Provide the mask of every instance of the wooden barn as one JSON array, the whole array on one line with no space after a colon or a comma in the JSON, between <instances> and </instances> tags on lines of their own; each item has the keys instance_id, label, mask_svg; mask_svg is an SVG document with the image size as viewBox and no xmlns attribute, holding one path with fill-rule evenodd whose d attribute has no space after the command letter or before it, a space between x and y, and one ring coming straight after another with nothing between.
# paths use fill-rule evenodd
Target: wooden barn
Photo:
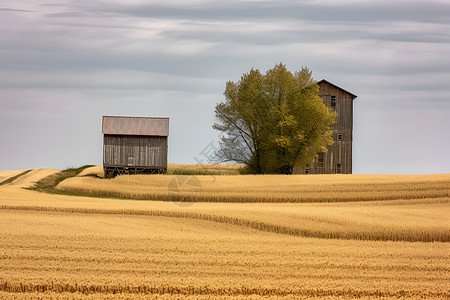
<instances>
[{"instance_id":1,"label":"wooden barn","mask_svg":"<svg viewBox=\"0 0 450 300\"><path fill-rule=\"evenodd\" d=\"M303 169L294 169L293 173L300 174L352 174L352 146L353 114L353 101L357 96L330 82L324 79L318 82L319 88L319 95L323 100L324 104L329 107L337 113L336 122L332 127L333 133L334 144L330 145L327 152L319 153L317 158L314 163L308 165Z\"/></svg>"},{"instance_id":2,"label":"wooden barn","mask_svg":"<svg viewBox=\"0 0 450 300\"><path fill-rule=\"evenodd\" d=\"M163 173L167 171L168 150L169 118L139 117L103 116L102 125L102 132L104 137L103 154L103 162L105 178L110 178L122 174L136 174Z\"/></svg>"}]
</instances>

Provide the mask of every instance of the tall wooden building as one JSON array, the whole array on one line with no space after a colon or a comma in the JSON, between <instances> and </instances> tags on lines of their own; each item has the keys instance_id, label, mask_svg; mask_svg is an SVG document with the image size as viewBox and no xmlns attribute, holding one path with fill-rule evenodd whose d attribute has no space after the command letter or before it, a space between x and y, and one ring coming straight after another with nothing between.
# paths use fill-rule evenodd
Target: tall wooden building
<instances>
[{"instance_id":1,"label":"tall wooden building","mask_svg":"<svg viewBox=\"0 0 450 300\"><path fill-rule=\"evenodd\" d=\"M102 132L104 137L103 154L103 162L105 178L110 178L120 174L136 174L159 173L166 172L167 168L168 150L169 118L137 117L103 116L102 125Z\"/></svg>"},{"instance_id":2,"label":"tall wooden building","mask_svg":"<svg viewBox=\"0 0 450 300\"><path fill-rule=\"evenodd\" d=\"M318 82L319 88L319 95L323 100L324 104L328 107L337 112L336 123L332 125L334 144L330 145L327 152L319 153L317 158L314 163L308 165L303 169L295 169L293 173L300 174L352 174L352 150L353 110L353 101L357 96L330 82L324 79Z\"/></svg>"}]
</instances>

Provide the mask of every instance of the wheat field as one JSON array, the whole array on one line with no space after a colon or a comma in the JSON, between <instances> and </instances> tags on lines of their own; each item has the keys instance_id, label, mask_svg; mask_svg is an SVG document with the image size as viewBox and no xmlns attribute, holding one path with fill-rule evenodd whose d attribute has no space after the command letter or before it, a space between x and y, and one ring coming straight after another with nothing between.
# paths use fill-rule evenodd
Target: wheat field
<instances>
[{"instance_id":1,"label":"wheat field","mask_svg":"<svg viewBox=\"0 0 450 300\"><path fill-rule=\"evenodd\" d=\"M26 170L8 170L6 171L1 171L0 174L0 184L8 179L8 178L13 177L20 174L21 173L25 171Z\"/></svg>"},{"instance_id":2,"label":"wheat field","mask_svg":"<svg viewBox=\"0 0 450 300\"><path fill-rule=\"evenodd\" d=\"M120 176L107 180L96 178L80 176L68 179L59 184L58 188L65 191L83 194L100 196L147 200L167 200L183 202L288 202L298 203L309 202L343 202L360 201L444 198L450 197L450 174L440 174L438 175L291 175L213 175L209 176L195 175L136 175ZM83 175L87 175L91 172L99 175L99 170L95 167L84 171Z\"/></svg>"},{"instance_id":3,"label":"wheat field","mask_svg":"<svg viewBox=\"0 0 450 300\"><path fill-rule=\"evenodd\" d=\"M320 297L328 299L417 298L443 299L448 297L450 273L448 212L450 198L445 196L433 197L397 198L386 201L374 201L315 203L284 203L280 202L232 203L160 201L139 201L36 193L38 192L22 189L56 170L34 170L28 174L0 187L0 298L25 299L96 299L163 298L192 299L231 298L282 298L291 299ZM416 177L419 185L427 180L433 182L445 179L447 175ZM379 182L402 185L406 178L384 178L380 175ZM97 182L97 178L85 177L92 169L76 178ZM349 177L333 179L345 185ZM216 176L225 180L226 175Z\"/></svg>"}]
</instances>

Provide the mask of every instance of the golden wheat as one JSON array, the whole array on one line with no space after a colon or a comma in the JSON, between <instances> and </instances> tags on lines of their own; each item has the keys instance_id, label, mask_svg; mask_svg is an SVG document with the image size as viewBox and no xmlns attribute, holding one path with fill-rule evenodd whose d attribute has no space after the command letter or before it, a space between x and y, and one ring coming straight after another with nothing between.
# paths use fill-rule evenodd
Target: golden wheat
<instances>
[{"instance_id":1,"label":"golden wheat","mask_svg":"<svg viewBox=\"0 0 450 300\"><path fill-rule=\"evenodd\" d=\"M15 210L1 209L0 216L3 225L0 234L0 249L1 257L0 290L8 296L19 294L79 295L94 296L121 294L133 297L141 295L204 296L215 297L264 296L281 297L285 296L302 297L358 297L445 298L450 269L448 265L447 244L438 243L365 242L301 238L262 232L224 224L213 224L198 220L130 215L115 215Z\"/></svg>"},{"instance_id":2,"label":"golden wheat","mask_svg":"<svg viewBox=\"0 0 450 300\"><path fill-rule=\"evenodd\" d=\"M449 192L441 187L446 187L448 175L394 176L267 176L216 176L216 182L212 182L210 176L195 176L208 186L210 191L191 192L199 198L205 197L204 193L227 197L232 197L234 193L227 193L226 187L240 189L245 189L246 182L250 185L249 189L267 189L266 193L259 195L271 199L283 193L287 186L296 190L302 200L300 190L318 190L318 201L326 201L336 186L376 199L389 200L380 202L368 201L361 203L320 203L316 204L274 203L250 203L239 205L212 203L199 203L179 202L183 190L188 184L176 185L179 191L171 191L170 180L184 178L195 178L191 176L144 175L142 176L121 176L111 180L103 180L90 177L79 177L66 180L60 184L63 188L68 185L73 192L75 184L85 183L84 192L91 187L104 190L108 187L113 191L105 191L105 196L117 189L139 198L136 189L153 189L152 194L163 194L174 202L166 203L148 203L147 208L138 209L135 204L129 206L135 208L126 213L177 217L207 220L255 228L259 230L299 236L345 239L438 242L448 242L450 238L448 217L446 213L450 201L448 197L434 198L441 190L444 194ZM429 198L422 199L415 191L421 190L421 186L430 186L435 188ZM380 185L387 189L380 192L387 197L375 196L376 192L366 194L369 184L373 187ZM124 210L105 209L96 210L92 213L120 213ZM408 194L415 195L409 199Z\"/></svg>"},{"instance_id":3,"label":"golden wheat","mask_svg":"<svg viewBox=\"0 0 450 300\"><path fill-rule=\"evenodd\" d=\"M12 176L8 176L8 178L24 173L24 175L19 177L13 181L15 188L24 188L29 187L33 185L38 181L46 177L59 172L59 170L53 169L34 169L36 170L32 170L29 172L24 172L20 171L16 174ZM1 172L0 173L0 177L3 172L4 172L8 174L12 174L15 172L9 173L6 172L10 172L11 171L3 171ZM11 183L7 185L11 185L13 183ZM7 179L6 177L5 180Z\"/></svg>"},{"instance_id":4,"label":"golden wheat","mask_svg":"<svg viewBox=\"0 0 450 300\"><path fill-rule=\"evenodd\" d=\"M252 208L249 215L249 207L245 207L229 209L225 208L217 212L217 208L212 210L197 206L192 209L185 209L185 211L165 210L149 210L66 208L30 206L16 206L0 205L0 209L15 210L94 214L111 215L160 216L176 218L203 220L252 228L257 230L297 236L333 239L382 240L418 242L450 242L450 236L448 229L449 222L445 212L448 207L448 202L433 202L426 205L417 204L413 207L404 205L397 207L385 207L381 206L367 207L324 207L303 206L300 210L295 208L275 207ZM393 214L397 218L391 218Z\"/></svg>"},{"instance_id":5,"label":"golden wheat","mask_svg":"<svg viewBox=\"0 0 450 300\"><path fill-rule=\"evenodd\" d=\"M26 170L6 170L4 171L0 171L0 183L25 171Z\"/></svg>"},{"instance_id":6,"label":"golden wheat","mask_svg":"<svg viewBox=\"0 0 450 300\"><path fill-rule=\"evenodd\" d=\"M194 174L198 173L200 174L217 175L238 175L240 169L244 166L241 164L168 164L167 173L171 175L175 173L190 173Z\"/></svg>"},{"instance_id":7,"label":"golden wheat","mask_svg":"<svg viewBox=\"0 0 450 300\"><path fill-rule=\"evenodd\" d=\"M77 176L82 177L82 176L95 175L99 177L104 177L104 173L103 166L92 166L94 167L89 167L80 172Z\"/></svg>"},{"instance_id":8,"label":"golden wheat","mask_svg":"<svg viewBox=\"0 0 450 300\"><path fill-rule=\"evenodd\" d=\"M155 297L184 299L237 298L247 297L256 298L281 297L289 299L323 297L330 299L347 298L448 298L449 266L448 248L450 223L448 219L449 197L379 201L320 203L236 203L139 201L43 194L20 188L47 174L46 170L37 170L29 177L0 187L0 298L122 299ZM404 185L411 191L411 179L401 177L387 178L381 176L371 179L390 183L395 192L395 184ZM445 179L447 175L414 177L419 186ZM332 183L345 184L350 176L337 176ZM135 176L123 176L125 180L131 180ZM95 178L79 177L96 182Z\"/></svg>"},{"instance_id":9,"label":"golden wheat","mask_svg":"<svg viewBox=\"0 0 450 300\"><path fill-rule=\"evenodd\" d=\"M437 198L450 197L450 173L440 175L317 175L313 176L297 175L288 176L282 175L246 175L198 176L180 175L173 176L163 175L143 175L121 176L108 180L89 178L71 178L59 183L58 188L65 191L90 195L149 200L164 200L194 202L335 202L410 199Z\"/></svg>"}]
</instances>

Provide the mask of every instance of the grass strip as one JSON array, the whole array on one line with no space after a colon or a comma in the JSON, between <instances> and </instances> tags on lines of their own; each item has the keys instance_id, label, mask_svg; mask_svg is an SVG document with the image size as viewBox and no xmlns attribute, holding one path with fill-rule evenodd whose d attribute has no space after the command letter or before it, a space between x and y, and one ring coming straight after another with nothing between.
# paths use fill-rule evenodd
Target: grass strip
<instances>
[{"instance_id":1,"label":"grass strip","mask_svg":"<svg viewBox=\"0 0 450 300\"><path fill-rule=\"evenodd\" d=\"M0 181L0 186L7 184L12 182L20 177L25 175L32 171L31 169L29 170L27 170L15 176L9 178L1 182Z\"/></svg>"},{"instance_id":2,"label":"grass strip","mask_svg":"<svg viewBox=\"0 0 450 300\"><path fill-rule=\"evenodd\" d=\"M46 177L35 183L35 185L24 189L32 190L45 193L56 194L72 195L72 193L56 189L56 186L61 182L66 179L77 176L79 174L85 169L94 166L92 165L87 165L77 168L70 168L57 173Z\"/></svg>"}]
</instances>

